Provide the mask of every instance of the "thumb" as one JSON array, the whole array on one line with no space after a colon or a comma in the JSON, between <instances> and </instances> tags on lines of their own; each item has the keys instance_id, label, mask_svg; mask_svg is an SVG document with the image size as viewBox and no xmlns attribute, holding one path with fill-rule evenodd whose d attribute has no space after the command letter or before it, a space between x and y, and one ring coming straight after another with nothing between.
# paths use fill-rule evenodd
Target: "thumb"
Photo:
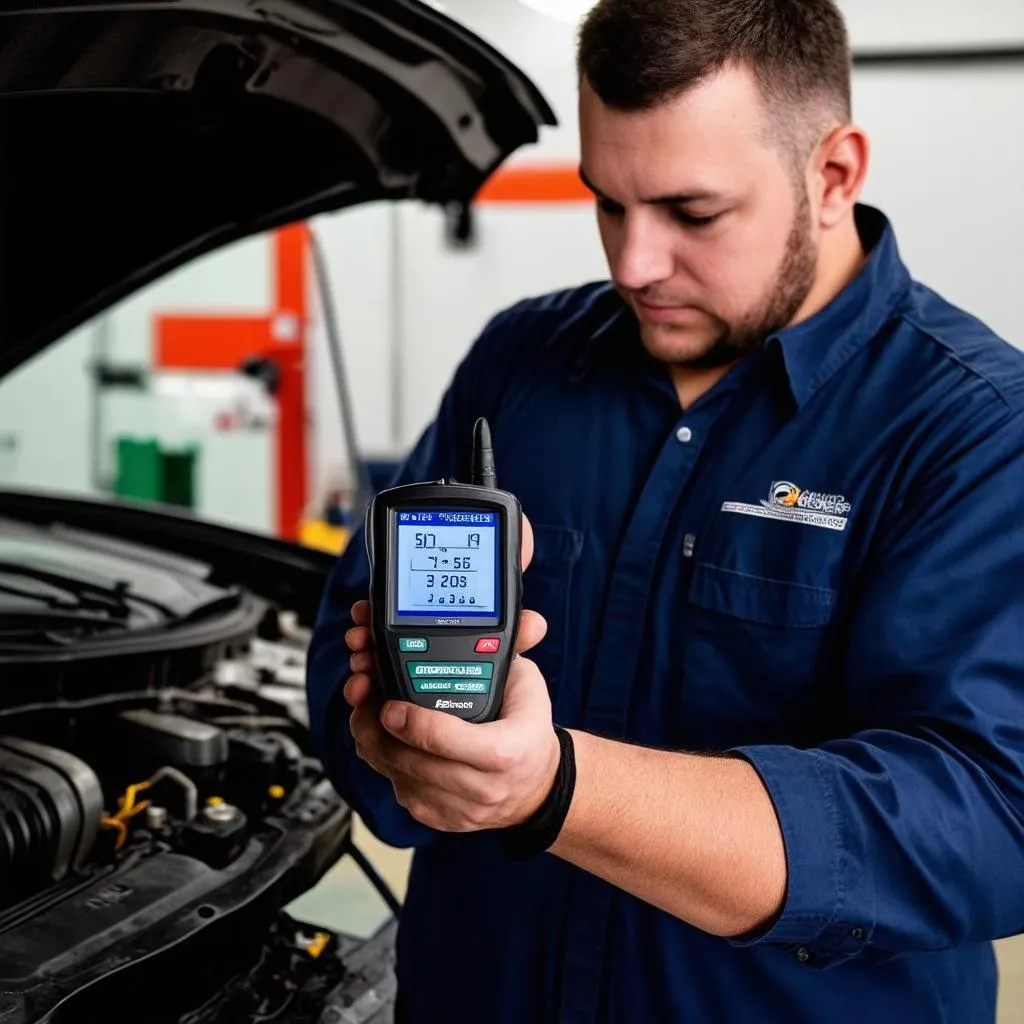
<instances>
[{"instance_id":1,"label":"thumb","mask_svg":"<svg viewBox=\"0 0 1024 1024\"><path fill-rule=\"evenodd\" d=\"M521 517L521 569L524 573L531 563L534 555L535 547L534 537L532 525L524 512Z\"/></svg>"},{"instance_id":2,"label":"thumb","mask_svg":"<svg viewBox=\"0 0 1024 1024\"><path fill-rule=\"evenodd\" d=\"M520 615L515 642L515 653L521 654L540 644L547 632L547 621L538 613L531 610L523 610Z\"/></svg>"},{"instance_id":3,"label":"thumb","mask_svg":"<svg viewBox=\"0 0 1024 1024\"><path fill-rule=\"evenodd\" d=\"M507 679L500 720L515 719L532 719L540 716L551 717L551 703L547 685L540 671L534 662L522 657L516 657L511 664Z\"/></svg>"}]
</instances>

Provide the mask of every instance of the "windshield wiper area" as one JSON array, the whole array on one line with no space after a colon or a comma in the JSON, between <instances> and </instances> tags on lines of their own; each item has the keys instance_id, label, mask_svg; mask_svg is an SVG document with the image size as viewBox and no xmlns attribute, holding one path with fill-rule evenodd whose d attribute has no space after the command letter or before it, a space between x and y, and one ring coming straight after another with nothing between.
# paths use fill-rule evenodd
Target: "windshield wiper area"
<instances>
[{"instance_id":1,"label":"windshield wiper area","mask_svg":"<svg viewBox=\"0 0 1024 1024\"><path fill-rule=\"evenodd\" d=\"M132 593L128 583L121 581L109 587L89 582L65 574L16 563L0 562L0 648L12 651L64 646L115 633L152 627L172 628L182 620L173 610L158 602Z\"/></svg>"}]
</instances>

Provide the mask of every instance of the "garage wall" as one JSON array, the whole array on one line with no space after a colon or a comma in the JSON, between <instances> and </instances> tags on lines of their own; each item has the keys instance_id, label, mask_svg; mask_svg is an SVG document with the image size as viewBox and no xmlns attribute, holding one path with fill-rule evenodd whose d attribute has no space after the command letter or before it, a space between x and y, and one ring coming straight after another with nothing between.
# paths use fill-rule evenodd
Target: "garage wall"
<instances>
[{"instance_id":1,"label":"garage wall","mask_svg":"<svg viewBox=\"0 0 1024 1024\"><path fill-rule=\"evenodd\" d=\"M441 213L413 205L368 207L317 219L314 226L329 258L360 444L370 455L401 456L428 422L456 363L492 313L522 297L605 276L605 268L590 207L489 206L477 211L477 247L465 252L447 248ZM893 216L905 256L917 275L979 315L1024 347L1024 318L1015 293L1024 265L1024 195L1018 184L1024 163L1024 62L1007 65L859 70L856 77L856 114L874 138L874 165L866 197ZM89 492L89 388L86 367L101 331L111 354L123 362L149 365L155 313L258 311L266 308L272 284L267 240L259 237L207 258L162 281L0 385L0 484ZM224 403L223 382L209 378L205 394L193 389L187 403L175 391L162 396L113 395L104 402L105 431L204 444L198 502L202 514L259 529L273 529L274 490L273 441L268 429L222 434L211 426ZM531 11L514 0L446 0L444 8L511 56L536 81L555 108L562 125L514 158L519 163L575 163L577 148L572 27ZM844 0L856 48L876 50L951 45L1024 44L1024 3L1018 0ZM313 497L345 482L344 448L322 321L315 302L310 382ZM43 406L31 396L53 398Z\"/></svg>"},{"instance_id":2,"label":"garage wall","mask_svg":"<svg viewBox=\"0 0 1024 1024\"><path fill-rule=\"evenodd\" d=\"M966 46L1004 43L1008 40L1024 41L1024 6L1017 0L973 0L969 3L957 0L838 0L845 16L855 45L862 48L882 48L901 45L930 46Z\"/></svg>"}]
</instances>

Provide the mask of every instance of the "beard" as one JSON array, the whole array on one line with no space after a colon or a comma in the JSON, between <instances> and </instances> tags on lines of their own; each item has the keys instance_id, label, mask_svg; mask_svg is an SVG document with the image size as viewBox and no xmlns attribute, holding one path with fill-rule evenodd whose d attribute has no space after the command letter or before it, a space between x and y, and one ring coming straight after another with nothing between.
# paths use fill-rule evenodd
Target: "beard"
<instances>
[{"instance_id":1,"label":"beard","mask_svg":"<svg viewBox=\"0 0 1024 1024\"><path fill-rule=\"evenodd\" d=\"M814 285L817 273L818 251L812 236L812 214L810 202L806 192L801 192L792 228L787 240L784 254L772 286L758 305L735 322L721 321L722 330L704 353L688 358L670 360L675 366L696 369L714 369L732 364L760 348L766 339L788 326L802 307Z\"/></svg>"}]
</instances>

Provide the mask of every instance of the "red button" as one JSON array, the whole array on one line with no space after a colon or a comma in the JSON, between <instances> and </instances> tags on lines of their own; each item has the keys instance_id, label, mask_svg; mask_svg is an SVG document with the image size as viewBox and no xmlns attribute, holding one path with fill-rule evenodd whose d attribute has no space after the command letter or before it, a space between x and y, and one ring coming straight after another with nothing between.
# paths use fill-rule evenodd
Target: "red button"
<instances>
[{"instance_id":1,"label":"red button","mask_svg":"<svg viewBox=\"0 0 1024 1024\"><path fill-rule=\"evenodd\" d=\"M478 640L475 649L475 653L486 654L495 654L499 651L501 643L501 638L487 638Z\"/></svg>"}]
</instances>

